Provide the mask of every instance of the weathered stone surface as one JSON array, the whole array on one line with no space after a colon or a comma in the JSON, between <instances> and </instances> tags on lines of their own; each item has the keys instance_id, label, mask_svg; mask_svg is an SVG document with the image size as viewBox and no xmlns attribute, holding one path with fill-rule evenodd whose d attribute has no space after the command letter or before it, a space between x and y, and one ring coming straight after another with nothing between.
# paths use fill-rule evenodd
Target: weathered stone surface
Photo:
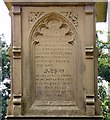
<instances>
[{"instance_id":1,"label":"weathered stone surface","mask_svg":"<svg viewBox=\"0 0 110 120\"><path fill-rule=\"evenodd\" d=\"M65 5L61 2L59 6L51 4L48 6L38 6L28 3L23 4L19 3L14 3L11 15L12 15L13 30L12 51L12 94L9 107L9 115L7 119L41 119L37 117L46 117L43 119L50 119L53 117L60 119L59 117L66 117L72 119L79 120L85 119L89 120L96 119L101 119L100 114L99 108L97 111L99 104L97 97L97 87L96 76L97 78L96 69L95 30L95 7L93 3L85 4L80 4L76 5L76 3Z\"/></svg>"},{"instance_id":2,"label":"weathered stone surface","mask_svg":"<svg viewBox=\"0 0 110 120\"><path fill-rule=\"evenodd\" d=\"M73 120L102 120L102 117L98 116L94 116L94 117L89 116L87 117L88 116L83 117L85 116L79 117L80 116L72 117L33 117L29 116L25 117L24 116L18 117L10 117L12 116L8 117L8 120L17 120L15 119L19 120L23 119L21 120L68 120L66 119Z\"/></svg>"}]
</instances>

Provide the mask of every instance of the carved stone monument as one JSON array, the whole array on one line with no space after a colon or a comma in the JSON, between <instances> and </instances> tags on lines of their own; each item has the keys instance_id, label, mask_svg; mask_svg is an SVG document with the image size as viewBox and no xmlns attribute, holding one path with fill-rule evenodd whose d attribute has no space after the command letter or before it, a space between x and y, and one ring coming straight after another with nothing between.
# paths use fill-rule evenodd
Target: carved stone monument
<instances>
[{"instance_id":1,"label":"carved stone monument","mask_svg":"<svg viewBox=\"0 0 110 120\"><path fill-rule=\"evenodd\" d=\"M101 120L102 116L101 118L99 107L100 105L97 96L97 79L96 61L95 34L95 3L90 2L78 3L74 3L73 0L68 0L68 2L61 1L57 2L53 0L49 1L49 0L41 2L40 0L36 0L36 2L24 2L26 3L21 2L11 3L13 7L11 7L12 29L12 58L11 65L12 87L11 98L9 104L7 120L24 119L39 119L42 117L45 119L53 119L51 118L62 119L71 118L75 120ZM6 5L10 5L9 3Z\"/></svg>"}]
</instances>

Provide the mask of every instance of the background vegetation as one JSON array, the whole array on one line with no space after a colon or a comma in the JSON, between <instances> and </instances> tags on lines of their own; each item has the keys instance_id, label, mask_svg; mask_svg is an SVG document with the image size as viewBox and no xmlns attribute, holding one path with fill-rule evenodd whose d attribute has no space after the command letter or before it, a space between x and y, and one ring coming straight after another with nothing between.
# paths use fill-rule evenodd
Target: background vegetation
<instances>
[{"instance_id":1,"label":"background vegetation","mask_svg":"<svg viewBox=\"0 0 110 120\"><path fill-rule=\"evenodd\" d=\"M99 50L99 56L98 60L99 72L98 71L99 75L98 79L99 85L98 83L99 87L99 98L101 102L102 108L103 119L106 120L110 120L110 93L108 93L107 87L106 87L104 83L105 83L104 81L108 82L109 87L108 85L109 88L110 86L110 35L108 32L107 34L108 40L105 42L97 38L97 46ZM106 34L106 33L102 31L99 31L96 33L101 34Z\"/></svg>"},{"instance_id":2,"label":"background vegetation","mask_svg":"<svg viewBox=\"0 0 110 120\"><path fill-rule=\"evenodd\" d=\"M8 50L9 52L9 47L4 40L4 35L2 35L4 34L0 35L0 120L4 120L6 115L7 101L9 97L10 91L10 63L9 54Z\"/></svg>"}]
</instances>

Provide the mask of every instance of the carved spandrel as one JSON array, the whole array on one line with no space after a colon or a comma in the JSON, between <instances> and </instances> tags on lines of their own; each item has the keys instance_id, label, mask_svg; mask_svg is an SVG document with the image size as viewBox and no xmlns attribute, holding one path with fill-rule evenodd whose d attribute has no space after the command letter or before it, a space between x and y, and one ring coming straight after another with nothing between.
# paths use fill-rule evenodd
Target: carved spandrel
<instances>
[{"instance_id":1,"label":"carved spandrel","mask_svg":"<svg viewBox=\"0 0 110 120\"><path fill-rule=\"evenodd\" d=\"M58 13L60 14L71 21L73 24L75 28L78 27L78 14L73 12L74 11L69 11L67 12L62 12ZM35 22L40 18L49 13L41 12L29 12L28 15L28 23L30 28L34 22Z\"/></svg>"},{"instance_id":2,"label":"carved spandrel","mask_svg":"<svg viewBox=\"0 0 110 120\"><path fill-rule=\"evenodd\" d=\"M30 12L28 15L28 19L29 27L31 27L33 23L34 22L45 13L43 12Z\"/></svg>"},{"instance_id":3,"label":"carved spandrel","mask_svg":"<svg viewBox=\"0 0 110 120\"><path fill-rule=\"evenodd\" d=\"M73 23L74 27L78 27L78 14L77 14L73 12L61 12L61 14L68 18L72 23Z\"/></svg>"}]
</instances>

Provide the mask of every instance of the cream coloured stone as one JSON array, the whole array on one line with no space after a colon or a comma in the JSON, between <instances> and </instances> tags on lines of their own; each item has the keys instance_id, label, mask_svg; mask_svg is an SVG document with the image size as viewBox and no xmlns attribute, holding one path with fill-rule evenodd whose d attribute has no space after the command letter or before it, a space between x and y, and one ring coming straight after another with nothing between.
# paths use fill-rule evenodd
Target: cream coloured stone
<instances>
[{"instance_id":1,"label":"cream coloured stone","mask_svg":"<svg viewBox=\"0 0 110 120\"><path fill-rule=\"evenodd\" d=\"M13 120L16 115L19 119L23 119L27 116L31 116L33 120L39 116L42 117L73 117L75 120L75 116L79 116L81 120L88 116L88 120L91 120L90 116L96 117L98 119L102 117L96 115L96 111L98 106L97 93L94 91L97 89L96 74L95 75L96 67L96 59L95 52L96 54L95 43L95 8L94 4L77 4L63 6L59 6L51 4L48 6L38 6L25 3L25 5L17 2L17 7L14 3L11 15L12 17L12 37L13 35L12 44L12 94L9 109L9 114L13 114ZM12 119L9 115L7 119ZM14 112L10 112L11 109Z\"/></svg>"}]
</instances>

